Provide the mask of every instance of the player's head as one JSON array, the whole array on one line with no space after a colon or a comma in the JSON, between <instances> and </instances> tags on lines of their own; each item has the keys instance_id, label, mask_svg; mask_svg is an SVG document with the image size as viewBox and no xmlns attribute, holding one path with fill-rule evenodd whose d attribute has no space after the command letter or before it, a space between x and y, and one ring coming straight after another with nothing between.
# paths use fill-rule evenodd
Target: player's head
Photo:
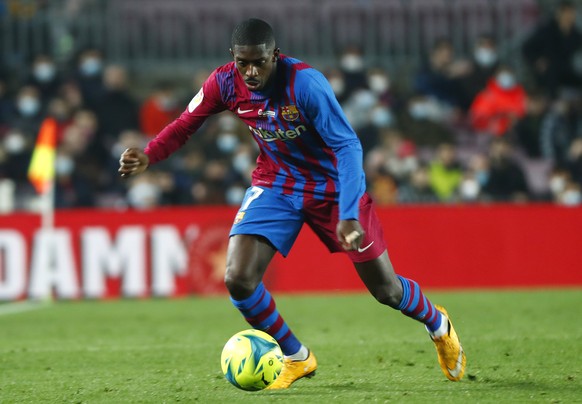
<instances>
[{"instance_id":1,"label":"player's head","mask_svg":"<svg viewBox=\"0 0 582 404\"><path fill-rule=\"evenodd\" d=\"M277 48L273 31L270 25L263 20L251 18L242 22L235 27L232 34L230 52L234 59L237 68L244 80L248 88L252 91L259 91L263 89L270 83L270 79L274 76L277 61L279 54L279 49Z\"/></svg>"}]
</instances>

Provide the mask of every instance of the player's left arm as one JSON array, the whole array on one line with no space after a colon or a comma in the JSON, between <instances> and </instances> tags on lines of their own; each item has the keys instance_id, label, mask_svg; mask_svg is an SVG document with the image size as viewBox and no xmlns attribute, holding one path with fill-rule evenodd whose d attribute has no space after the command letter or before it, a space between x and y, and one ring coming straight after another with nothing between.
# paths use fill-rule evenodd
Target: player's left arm
<instances>
[{"instance_id":1,"label":"player's left arm","mask_svg":"<svg viewBox=\"0 0 582 404\"><path fill-rule=\"evenodd\" d=\"M339 220L337 232L339 240L346 249L354 249L359 247L363 235L363 231L358 221L359 215L359 201L365 190L365 177L363 167L363 154L360 140L348 121L325 76L316 70L304 71L306 84L297 86L298 90L297 99L313 125L325 142L335 153L337 160L337 167L339 178ZM360 234L354 237L356 233Z\"/></svg>"}]
</instances>

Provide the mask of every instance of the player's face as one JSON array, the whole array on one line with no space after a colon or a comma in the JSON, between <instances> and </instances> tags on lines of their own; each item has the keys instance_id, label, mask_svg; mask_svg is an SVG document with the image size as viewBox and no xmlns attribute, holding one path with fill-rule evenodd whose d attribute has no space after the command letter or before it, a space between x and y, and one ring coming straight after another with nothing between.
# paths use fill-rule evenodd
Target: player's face
<instances>
[{"instance_id":1,"label":"player's face","mask_svg":"<svg viewBox=\"0 0 582 404\"><path fill-rule=\"evenodd\" d=\"M276 68L276 64L279 54L279 49L270 49L264 44L259 45L235 45L230 51L234 59L237 69L242 76L247 87L252 91L259 91L267 87L274 74Z\"/></svg>"}]
</instances>

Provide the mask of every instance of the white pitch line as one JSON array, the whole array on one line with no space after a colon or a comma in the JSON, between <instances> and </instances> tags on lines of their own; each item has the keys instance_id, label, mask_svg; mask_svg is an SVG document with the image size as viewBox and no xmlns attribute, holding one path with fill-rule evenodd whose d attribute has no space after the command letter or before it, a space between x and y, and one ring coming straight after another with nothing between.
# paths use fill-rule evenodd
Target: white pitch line
<instances>
[{"instance_id":1,"label":"white pitch line","mask_svg":"<svg viewBox=\"0 0 582 404\"><path fill-rule=\"evenodd\" d=\"M15 314L41 309L49 307L49 304L45 302L41 302L21 301L23 302L18 302L2 304L0 306L0 316L6 315Z\"/></svg>"}]
</instances>

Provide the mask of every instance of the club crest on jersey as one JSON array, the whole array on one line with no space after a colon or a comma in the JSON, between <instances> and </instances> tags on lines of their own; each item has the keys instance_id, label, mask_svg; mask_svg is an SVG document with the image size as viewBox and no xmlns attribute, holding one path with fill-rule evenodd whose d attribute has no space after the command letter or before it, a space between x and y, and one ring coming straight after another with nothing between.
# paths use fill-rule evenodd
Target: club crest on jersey
<instances>
[{"instance_id":1,"label":"club crest on jersey","mask_svg":"<svg viewBox=\"0 0 582 404\"><path fill-rule=\"evenodd\" d=\"M237 224L242 221L246 212L238 212L235 217L234 222L234 224Z\"/></svg>"},{"instance_id":2,"label":"club crest on jersey","mask_svg":"<svg viewBox=\"0 0 582 404\"><path fill-rule=\"evenodd\" d=\"M292 121L296 120L299 116L299 112L296 106L294 105L289 105L285 106L281 106L281 114L283 118L287 121Z\"/></svg>"}]
</instances>

